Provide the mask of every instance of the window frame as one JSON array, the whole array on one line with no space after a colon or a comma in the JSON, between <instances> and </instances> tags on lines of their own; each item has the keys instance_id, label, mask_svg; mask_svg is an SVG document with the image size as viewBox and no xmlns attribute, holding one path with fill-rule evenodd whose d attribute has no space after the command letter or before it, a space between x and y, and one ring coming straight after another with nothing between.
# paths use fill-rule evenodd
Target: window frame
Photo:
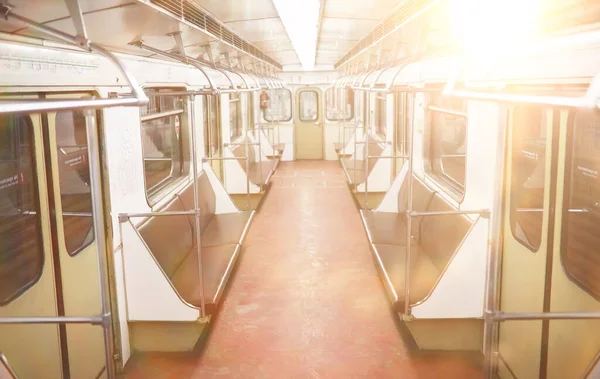
<instances>
[{"instance_id":1,"label":"window frame","mask_svg":"<svg viewBox=\"0 0 600 379\"><path fill-rule=\"evenodd\" d=\"M466 100L462 100L464 110L458 110L438 105L434 99L439 99L444 97L440 91L428 91L426 93L425 110L425 126L423 156L424 154L424 169L425 175L438 185L447 194L459 204L463 202L466 194L468 178L467 172L468 160L467 162L468 142L468 125L469 121L468 110L468 104ZM456 116L464 118L465 126L464 146L465 152L465 174L464 185L461 186L456 180L443 172L439 172L434 169L434 150L432 144L433 139L435 135L434 130L433 113L443 113L443 111L457 112ZM431 109L431 106L438 109ZM457 113L463 113L461 116Z\"/></svg>"},{"instance_id":2,"label":"window frame","mask_svg":"<svg viewBox=\"0 0 600 379\"><path fill-rule=\"evenodd\" d=\"M306 123L313 122L317 122L320 118L322 110L321 109L321 105L319 101L319 92L315 89L304 89L298 93L298 99L298 118L300 122ZM302 111L303 101L302 96L306 93L314 93L316 97L316 115L314 119L304 119L302 115Z\"/></svg>"},{"instance_id":3,"label":"window frame","mask_svg":"<svg viewBox=\"0 0 600 379\"><path fill-rule=\"evenodd\" d=\"M546 112L550 111L554 112L554 108L550 107L539 106L533 105L522 104L512 107L510 115L512 126L510 140L511 151L509 152L511 161L511 169L509 195L509 210L508 221L510 228L512 237L521 245L533 253L538 253L544 241L543 236L544 225L543 220L546 215L546 211L544 205L547 199L544 191L542 202L542 223L540 233L540 240L539 245L535 246L516 235L515 231L516 219L515 221L516 208L512 206L516 199L512 194L515 190L513 178L514 171L513 160L514 156L513 152L515 135L514 130L516 124L520 125L523 123L516 120L516 112L521 112L525 108L530 111L537 110L540 116L539 123L540 127L546 128L546 134L552 133L547 124L547 119ZM551 143L552 136L547 135L545 143L544 160L544 170L548 170L548 157L547 153L548 149L548 144Z\"/></svg>"},{"instance_id":4,"label":"window frame","mask_svg":"<svg viewBox=\"0 0 600 379\"><path fill-rule=\"evenodd\" d=\"M34 121L31 116L32 113L26 113L22 114L7 114L7 116L13 115L16 117L22 117L25 119L30 132L29 138L31 159L32 187L34 190L32 194L35 198L34 204L35 206L37 237L37 243L39 247L40 263L38 272L33 276L31 280L23 284L6 299L0 299L0 307L8 305L20 297L37 283L39 282L44 273L46 254L43 235L44 232L42 223L40 197L40 185L38 179L39 174L37 161L38 155L38 151L41 147L36 144ZM41 121L41 113L40 115L40 123ZM52 190L50 187L48 190Z\"/></svg>"},{"instance_id":5,"label":"window frame","mask_svg":"<svg viewBox=\"0 0 600 379\"><path fill-rule=\"evenodd\" d=\"M345 122L354 120L355 97L354 95L355 91L350 88L346 87L329 87L325 92L325 120L333 122ZM337 96L341 97L341 93L344 92L348 93L350 90L352 94L351 96L346 96L346 104L348 104L348 99L352 99L352 103L350 107L350 115L348 118L340 117L329 118L328 115L329 105L327 99L330 91L334 91L334 99L334 105L339 97Z\"/></svg>"},{"instance_id":6,"label":"window frame","mask_svg":"<svg viewBox=\"0 0 600 379\"><path fill-rule=\"evenodd\" d=\"M287 91L289 95L289 99L288 103L289 107L289 116L287 119L281 120L276 120L268 118L267 119L266 109L268 108L261 108L261 111L263 119L268 122L288 122L292 120L293 116L293 110L292 91L288 88L278 88L274 89L264 89L261 91ZM259 98L259 104L260 102L260 96Z\"/></svg>"},{"instance_id":7,"label":"window frame","mask_svg":"<svg viewBox=\"0 0 600 379\"><path fill-rule=\"evenodd\" d=\"M244 133L242 112L242 96L239 94L235 94L231 93L233 94L229 94L229 122L230 128L229 132L230 136L230 142L234 142L242 137ZM235 120L236 129L232 128L233 124L231 117L232 114L231 109L232 104L235 104ZM239 131L239 134L234 134L234 130Z\"/></svg>"},{"instance_id":8,"label":"window frame","mask_svg":"<svg viewBox=\"0 0 600 379\"><path fill-rule=\"evenodd\" d=\"M93 238L86 244L83 244L78 248L71 252L68 248L66 238L67 240L66 232L64 226L64 214L62 215L63 231L63 241L65 245L65 250L69 256L73 257L77 255L84 250L93 243L96 242L96 238L95 231L92 224L91 229L93 234ZM91 171L89 167L89 146L87 146L87 127L86 130L86 150L88 158L88 171L91 176ZM62 191L59 188L59 193L61 200L61 213L64 212L63 197ZM100 112L96 110L95 119L97 124L101 121ZM55 133L56 135L57 130L57 126L56 117L60 111L58 112L53 112L55 118L54 123ZM78 110L65 110L61 112L78 112ZM58 179L60 184L60 166L58 169ZM92 197L91 188L90 191L90 202L93 201ZM58 149L58 144L56 136L55 136L56 148ZM48 113L46 113L41 115L44 117L48 117ZM93 216L93 208L91 211ZM58 151L57 154L58 157Z\"/></svg>"},{"instance_id":9,"label":"window frame","mask_svg":"<svg viewBox=\"0 0 600 379\"><path fill-rule=\"evenodd\" d=\"M379 94L375 93L374 106L374 113L373 117L374 121L374 128L375 134L381 138L385 141L387 138L387 94ZM382 121L382 114L383 116L383 124ZM383 104L383 109L381 108ZM382 127L382 130L379 128Z\"/></svg>"},{"instance_id":10,"label":"window frame","mask_svg":"<svg viewBox=\"0 0 600 379\"><path fill-rule=\"evenodd\" d=\"M189 166L191 161L190 152L190 140L188 131L190 123L190 117L188 97L183 95L166 95L164 96L179 97L182 102L182 109L177 114L169 111L154 113L157 117L147 120L142 119L149 114L142 115L142 107L138 107L140 119L140 130L142 153L141 157L143 170L144 184L144 192L147 203L151 208L161 201L180 181L186 180L189 174ZM143 128L144 121L150 121L169 116L180 115L180 134L179 143L181 163L180 164L180 175L175 176L171 176L171 174L152 187L152 192L147 186L144 151ZM144 92L159 92L162 90L166 92L184 92L188 90L184 87L168 87L159 86L155 87L144 87ZM152 95L148 97L162 97L159 95ZM173 171L173 166L171 163L171 171Z\"/></svg>"}]
</instances>

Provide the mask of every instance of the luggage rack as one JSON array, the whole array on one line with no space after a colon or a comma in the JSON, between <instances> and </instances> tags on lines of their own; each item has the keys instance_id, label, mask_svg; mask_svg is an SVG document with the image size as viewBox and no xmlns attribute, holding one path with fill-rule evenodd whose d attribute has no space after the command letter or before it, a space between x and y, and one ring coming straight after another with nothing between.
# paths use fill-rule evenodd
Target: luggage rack
<instances>
[{"instance_id":1,"label":"luggage rack","mask_svg":"<svg viewBox=\"0 0 600 379\"><path fill-rule=\"evenodd\" d=\"M96 236L99 285L101 304L100 314L88 316L66 316L0 317L0 324L86 324L102 326L103 332L106 372L107 379L115 379L116 372L114 360L113 331L112 332L113 319L108 289L106 252L106 243L101 193L102 192L101 175L102 170L99 157L100 150L98 139L94 137L98 132L94 109L122 106L138 107L148 104L148 98L133 76L127 70L119 58L103 47L89 40L80 5L78 0L64 0L77 33L73 36L20 15L13 12L13 7L5 3L0 4L0 11L6 20L15 20L25 24L29 27L88 52L94 52L107 59L117 67L119 71L125 78L131 88L132 92L129 96L122 97L78 100L70 100L4 101L0 102L0 114L24 112L44 112L64 110L83 110L86 122L87 144L88 148L90 171L90 186L92 199L93 229Z\"/></svg>"}]
</instances>

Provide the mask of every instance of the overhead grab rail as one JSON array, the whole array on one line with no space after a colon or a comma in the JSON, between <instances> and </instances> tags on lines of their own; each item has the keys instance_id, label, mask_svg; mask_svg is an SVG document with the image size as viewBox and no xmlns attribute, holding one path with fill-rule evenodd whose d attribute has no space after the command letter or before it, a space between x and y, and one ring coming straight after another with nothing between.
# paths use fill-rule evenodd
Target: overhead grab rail
<instances>
[{"instance_id":1,"label":"overhead grab rail","mask_svg":"<svg viewBox=\"0 0 600 379\"><path fill-rule=\"evenodd\" d=\"M457 89L461 77L470 61L468 58L461 62L455 71L450 77L443 90L442 95L474 100L495 101L501 102L530 104L555 106L562 107L594 109L600 108L600 72L593 78L585 94L581 97L548 96L544 95L526 95L499 93Z\"/></svg>"},{"instance_id":2,"label":"overhead grab rail","mask_svg":"<svg viewBox=\"0 0 600 379\"><path fill-rule=\"evenodd\" d=\"M78 2L74 0L67 0L66 2L78 34L73 36L14 13L10 5L0 3L0 11L6 20L12 19L21 22L34 29L72 45L77 46L89 52L95 52L112 62L126 79L132 91L134 97L102 99L66 100L48 100L0 101L0 114L18 112L41 112L90 108L103 108L121 106L142 106L148 104L148 98L131 74L127 70L119 58L103 47L92 42L87 39L87 34Z\"/></svg>"}]
</instances>

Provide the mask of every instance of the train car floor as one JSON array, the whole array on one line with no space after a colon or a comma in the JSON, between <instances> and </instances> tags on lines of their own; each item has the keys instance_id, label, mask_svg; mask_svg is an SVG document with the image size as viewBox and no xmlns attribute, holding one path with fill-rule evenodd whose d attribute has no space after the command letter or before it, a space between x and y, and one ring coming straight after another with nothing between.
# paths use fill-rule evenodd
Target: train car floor
<instances>
[{"instance_id":1,"label":"train car floor","mask_svg":"<svg viewBox=\"0 0 600 379\"><path fill-rule=\"evenodd\" d=\"M134 356L127 365L124 378L445 378L483 378L478 366L464 357L447 355L415 353L403 335L376 272L361 221L342 171L337 162L313 161L288 162L282 162L272 180L272 187L249 231L239 263L221 308L200 353L196 354L180 354L154 353Z\"/></svg>"}]
</instances>

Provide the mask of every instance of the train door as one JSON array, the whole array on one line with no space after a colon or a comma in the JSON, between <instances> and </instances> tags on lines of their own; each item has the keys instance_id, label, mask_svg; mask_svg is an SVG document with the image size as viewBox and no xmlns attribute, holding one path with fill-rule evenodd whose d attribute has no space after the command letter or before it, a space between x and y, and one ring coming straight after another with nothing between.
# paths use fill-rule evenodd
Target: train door
<instances>
[{"instance_id":1,"label":"train door","mask_svg":"<svg viewBox=\"0 0 600 379\"><path fill-rule=\"evenodd\" d=\"M204 117L204 131L205 153L207 158L218 158L222 157L222 150L223 146L221 136L220 120L219 97L218 95L206 95L202 97ZM221 160L212 160L211 165L215 173L220 180L223 180L223 165Z\"/></svg>"},{"instance_id":2,"label":"train door","mask_svg":"<svg viewBox=\"0 0 600 379\"><path fill-rule=\"evenodd\" d=\"M3 155L6 160L3 165L7 175L4 189L7 193L3 198L2 243L7 245L2 250L2 287L26 283L19 291L5 291L2 299L6 303L0 310L1 316L90 316L100 314L101 307L96 248L93 226L86 130L86 118L81 111L61 111L37 115L4 115L2 148L6 149L12 143L12 151ZM102 327L83 324L0 326L0 349L12 363L19 378L100 377L106 376ZM43 265L35 264L36 260L22 257L43 257ZM17 171L9 165L11 160L20 162Z\"/></svg>"},{"instance_id":3,"label":"train door","mask_svg":"<svg viewBox=\"0 0 600 379\"><path fill-rule=\"evenodd\" d=\"M503 244L500 302L500 309L504 312L543 312L548 291L546 281L552 255L552 245L551 236L548 232L555 215L554 208L551 204L554 193L552 184L553 158L557 153L558 112L548 108L522 105L510 110L506 172ZM541 377L543 321L532 320L502 322L499 327L499 372L502 378L536 378Z\"/></svg>"},{"instance_id":4,"label":"train door","mask_svg":"<svg viewBox=\"0 0 600 379\"><path fill-rule=\"evenodd\" d=\"M321 96L321 90L317 88L302 88L297 91L297 97L298 111L295 116L295 143L296 159L311 159L318 160L323 159L323 138Z\"/></svg>"},{"instance_id":5,"label":"train door","mask_svg":"<svg viewBox=\"0 0 600 379\"><path fill-rule=\"evenodd\" d=\"M600 117L597 113L587 112L570 113L565 110L560 113L560 148L558 155L556 182L556 222L554 228L554 246L549 279L549 292L546 297L545 311L554 312L600 312L600 282L599 278L600 266L600 207ZM583 378L600 351L600 320L560 320L544 321L542 343L547 378ZM599 371L589 377L598 377Z\"/></svg>"}]
</instances>

